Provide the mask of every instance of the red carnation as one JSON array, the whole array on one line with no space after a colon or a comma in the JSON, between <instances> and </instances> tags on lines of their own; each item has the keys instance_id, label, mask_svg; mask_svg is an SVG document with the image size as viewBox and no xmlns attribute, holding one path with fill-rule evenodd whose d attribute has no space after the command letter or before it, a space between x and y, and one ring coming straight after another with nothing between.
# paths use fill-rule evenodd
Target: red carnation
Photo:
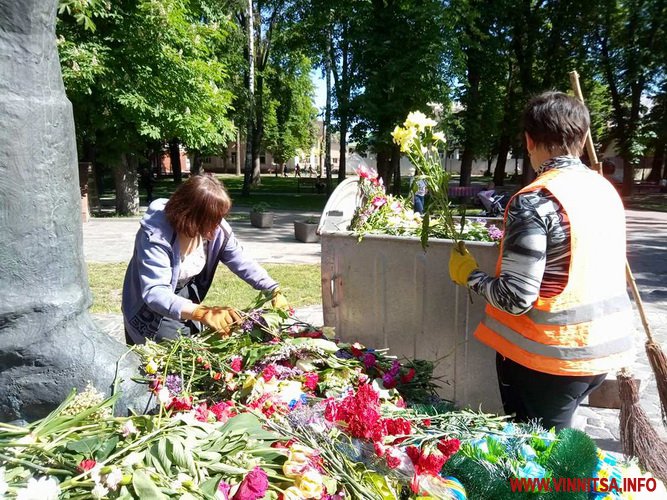
<instances>
[{"instance_id":1,"label":"red carnation","mask_svg":"<svg viewBox=\"0 0 667 500\"><path fill-rule=\"evenodd\" d=\"M84 459L78 464L77 469L78 471L82 473L90 470L94 468L97 464L96 460L90 459Z\"/></svg>"},{"instance_id":2,"label":"red carnation","mask_svg":"<svg viewBox=\"0 0 667 500\"><path fill-rule=\"evenodd\" d=\"M414 379L416 372L414 368L410 368L407 373L401 376L401 383L406 384L410 382Z\"/></svg>"},{"instance_id":3,"label":"red carnation","mask_svg":"<svg viewBox=\"0 0 667 500\"><path fill-rule=\"evenodd\" d=\"M166 409L168 410L181 411L188 411L192 409L192 402L191 398L187 397L183 397L179 398L173 397L171 402L167 404Z\"/></svg>"},{"instance_id":4,"label":"red carnation","mask_svg":"<svg viewBox=\"0 0 667 500\"><path fill-rule=\"evenodd\" d=\"M455 438L453 439L444 439L439 441L437 445L438 450L441 452L445 459L445 462L454 454L459 450L460 446L460 440Z\"/></svg>"}]
</instances>

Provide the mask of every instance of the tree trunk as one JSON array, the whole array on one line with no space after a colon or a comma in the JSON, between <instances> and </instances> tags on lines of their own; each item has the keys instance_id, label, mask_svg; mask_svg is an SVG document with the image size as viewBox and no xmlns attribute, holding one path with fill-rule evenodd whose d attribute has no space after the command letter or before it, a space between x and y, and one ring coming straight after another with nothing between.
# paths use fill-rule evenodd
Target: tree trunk
<instances>
[{"instance_id":1,"label":"tree trunk","mask_svg":"<svg viewBox=\"0 0 667 500\"><path fill-rule=\"evenodd\" d=\"M58 406L74 388L82 391L88 382L108 395L112 392L114 379L118 375L122 394L114 409L120 414L132 409L142 413L149 395L145 385L133 382L130 378L139 375L139 358L133 353L126 354L126 347L99 330L87 311L92 301L84 262L79 189L77 183L77 155L72 108L65 94L56 46L55 22L58 0L24 0L20 2L3 2L0 11L0 76L0 162L3 181L0 185L2 205L0 249L3 270L0 279L0 421L24 420L31 421L44 417Z\"/></svg>"},{"instance_id":2,"label":"tree trunk","mask_svg":"<svg viewBox=\"0 0 667 500\"><path fill-rule=\"evenodd\" d=\"M633 192L634 182L634 176L635 168L632 162L625 158L624 157L623 164L623 171L622 194L624 196L631 196Z\"/></svg>"},{"instance_id":3,"label":"tree trunk","mask_svg":"<svg viewBox=\"0 0 667 500\"><path fill-rule=\"evenodd\" d=\"M253 172L253 164L252 157L254 121L255 108L254 103L254 93L255 89L254 82L255 75L254 48L254 21L253 0L247 0L247 26L246 26L248 41L248 115L248 123L246 141L246 148L244 168L244 180L242 190L242 196L249 196L250 192L250 186L252 182Z\"/></svg>"},{"instance_id":4,"label":"tree trunk","mask_svg":"<svg viewBox=\"0 0 667 500\"><path fill-rule=\"evenodd\" d=\"M651 171L646 181L653 182L657 182L661 179L665 177L665 175L663 172L663 167L665 163L665 155L666 145L664 141L658 141L655 145L654 155L653 158Z\"/></svg>"},{"instance_id":5,"label":"tree trunk","mask_svg":"<svg viewBox=\"0 0 667 500\"><path fill-rule=\"evenodd\" d=\"M504 186L507 159L510 149L510 136L505 132L501 135L498 147L498 155L494 173L493 181L496 186Z\"/></svg>"},{"instance_id":6,"label":"tree trunk","mask_svg":"<svg viewBox=\"0 0 667 500\"><path fill-rule=\"evenodd\" d=\"M182 170L181 161L180 146L180 142L178 138L173 138L169 143L169 152L173 178L175 183L177 184L181 183L182 179Z\"/></svg>"},{"instance_id":7,"label":"tree trunk","mask_svg":"<svg viewBox=\"0 0 667 500\"><path fill-rule=\"evenodd\" d=\"M347 145L347 117L339 122L340 126L339 135L340 133L339 156L339 162L338 183L340 184L346 177L346 167Z\"/></svg>"},{"instance_id":8,"label":"tree trunk","mask_svg":"<svg viewBox=\"0 0 667 500\"><path fill-rule=\"evenodd\" d=\"M253 132L252 149L253 173L253 177L252 182L254 186L259 186L261 183L261 163L260 159L261 145L263 134L263 92L264 88L262 75L260 73L256 76L257 82L255 101L255 127Z\"/></svg>"},{"instance_id":9,"label":"tree trunk","mask_svg":"<svg viewBox=\"0 0 667 500\"><path fill-rule=\"evenodd\" d=\"M325 121L325 161L326 183L326 193L328 197L331 194L332 190L331 141L331 103L332 99L331 92L331 65L330 50L327 50L325 69L326 73L326 98ZM328 40L328 45L331 44L330 34Z\"/></svg>"},{"instance_id":10,"label":"tree trunk","mask_svg":"<svg viewBox=\"0 0 667 500\"><path fill-rule=\"evenodd\" d=\"M471 181L472 165L475 155L475 149L478 138L475 133L479 127L480 115L479 111L480 105L479 87L481 79L480 69L475 63L474 54L474 50L470 49L466 51L467 57L467 73L468 87L465 99L466 108L464 119L465 135L463 156L461 160L460 179L459 185L464 186L469 186Z\"/></svg>"},{"instance_id":11,"label":"tree trunk","mask_svg":"<svg viewBox=\"0 0 667 500\"><path fill-rule=\"evenodd\" d=\"M379 176L382 178L384 185L388 188L390 185L392 175L391 164L391 158L390 151L380 150L376 154L377 167Z\"/></svg>"},{"instance_id":12,"label":"tree trunk","mask_svg":"<svg viewBox=\"0 0 667 500\"><path fill-rule=\"evenodd\" d=\"M391 193L397 196L401 196L401 185L400 162L401 154L399 145L393 144L391 151L391 169L393 173L393 181L392 186Z\"/></svg>"},{"instance_id":13,"label":"tree trunk","mask_svg":"<svg viewBox=\"0 0 667 500\"><path fill-rule=\"evenodd\" d=\"M466 140L463 153L461 160L460 179L459 186L469 186L471 182L471 176L473 156L472 145Z\"/></svg>"},{"instance_id":14,"label":"tree trunk","mask_svg":"<svg viewBox=\"0 0 667 500\"><path fill-rule=\"evenodd\" d=\"M242 172L241 167L241 136L240 129L238 129L237 132L237 138L235 147L236 149L236 159L235 163L236 175L240 176Z\"/></svg>"},{"instance_id":15,"label":"tree trunk","mask_svg":"<svg viewBox=\"0 0 667 500\"><path fill-rule=\"evenodd\" d=\"M116 213L119 215L136 215L139 210L138 171L137 157L134 155L123 154L119 162L114 168L114 175L116 195Z\"/></svg>"}]
</instances>

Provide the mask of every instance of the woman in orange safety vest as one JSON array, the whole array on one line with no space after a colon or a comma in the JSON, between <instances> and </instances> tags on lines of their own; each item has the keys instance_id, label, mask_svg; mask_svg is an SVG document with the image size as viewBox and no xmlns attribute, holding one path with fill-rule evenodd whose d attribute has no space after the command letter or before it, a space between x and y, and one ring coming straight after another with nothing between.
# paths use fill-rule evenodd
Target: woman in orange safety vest
<instances>
[{"instance_id":1,"label":"woman in orange safety vest","mask_svg":"<svg viewBox=\"0 0 667 500\"><path fill-rule=\"evenodd\" d=\"M573 415L582 400L603 382L607 373L627 364L632 348L632 316L625 278L626 243L624 209L619 196L611 184L579 160L589 126L589 114L583 103L563 93L546 92L530 100L524 112L523 121L527 151L538 176L534 182L522 189L510 200L505 215L505 232L494 277L482 272L468 251L453 250L450 259L450 277L458 284L468 287L488 300L485 316L475 332L478 339L495 350L500 391L505 411L520 421L540 419L545 427L559 430L570 426Z\"/></svg>"}]
</instances>

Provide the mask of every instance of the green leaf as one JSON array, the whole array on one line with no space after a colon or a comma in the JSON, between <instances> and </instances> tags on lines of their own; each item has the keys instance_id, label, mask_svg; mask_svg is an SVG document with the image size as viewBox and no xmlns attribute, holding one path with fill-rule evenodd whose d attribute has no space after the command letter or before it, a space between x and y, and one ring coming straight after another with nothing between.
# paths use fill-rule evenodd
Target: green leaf
<instances>
[{"instance_id":1,"label":"green leaf","mask_svg":"<svg viewBox=\"0 0 667 500\"><path fill-rule=\"evenodd\" d=\"M141 470L135 470L132 479L132 484L137 497L143 500L163 500L168 498L159 489L157 486L147 474Z\"/></svg>"},{"instance_id":2,"label":"green leaf","mask_svg":"<svg viewBox=\"0 0 667 500\"><path fill-rule=\"evenodd\" d=\"M110 455L115 449L119 441L119 437L115 435L110 438L104 441L96 452L95 455L95 459L98 461L103 461L110 456Z\"/></svg>"},{"instance_id":3,"label":"green leaf","mask_svg":"<svg viewBox=\"0 0 667 500\"><path fill-rule=\"evenodd\" d=\"M83 454L88 457L92 458L94 453L99 449L102 444L98 438L93 436L81 440L72 442L67 444L66 448L73 451L79 452Z\"/></svg>"},{"instance_id":4,"label":"green leaf","mask_svg":"<svg viewBox=\"0 0 667 500\"><path fill-rule=\"evenodd\" d=\"M183 468L187 468L188 464L183 443L180 439L174 437L170 437L169 440L171 442L173 453L173 460L176 465Z\"/></svg>"},{"instance_id":5,"label":"green leaf","mask_svg":"<svg viewBox=\"0 0 667 500\"><path fill-rule=\"evenodd\" d=\"M220 481L221 481L222 477L221 475L217 475L208 479L199 485L199 490L203 495L213 497L215 496L218 490L218 486Z\"/></svg>"},{"instance_id":6,"label":"green leaf","mask_svg":"<svg viewBox=\"0 0 667 500\"><path fill-rule=\"evenodd\" d=\"M171 444L169 440L164 438L158 442L157 451L157 455L165 470L170 471L172 464L170 457L170 453L172 452L172 448Z\"/></svg>"}]
</instances>

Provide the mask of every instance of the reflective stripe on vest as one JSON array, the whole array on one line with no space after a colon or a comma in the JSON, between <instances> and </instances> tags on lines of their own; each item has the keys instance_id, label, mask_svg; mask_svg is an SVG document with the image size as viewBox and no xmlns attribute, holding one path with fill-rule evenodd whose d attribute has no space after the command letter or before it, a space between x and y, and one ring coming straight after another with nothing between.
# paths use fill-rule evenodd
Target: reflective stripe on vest
<instances>
[{"instance_id":1,"label":"reflective stripe on vest","mask_svg":"<svg viewBox=\"0 0 667 500\"><path fill-rule=\"evenodd\" d=\"M534 341L527 338L520 333L503 324L490 316L486 316L482 321L483 324L509 342L529 353L541 356L566 360L584 360L604 357L623 353L633 348L633 339L631 334L625 335L600 344L574 347L555 345L549 345Z\"/></svg>"},{"instance_id":2,"label":"reflective stripe on vest","mask_svg":"<svg viewBox=\"0 0 667 500\"><path fill-rule=\"evenodd\" d=\"M611 314L631 309L631 304L627 293L619 296L614 297L594 303L575 306L567 310L552 312L532 308L526 315L537 324L550 325L573 325L592 321Z\"/></svg>"}]
</instances>

